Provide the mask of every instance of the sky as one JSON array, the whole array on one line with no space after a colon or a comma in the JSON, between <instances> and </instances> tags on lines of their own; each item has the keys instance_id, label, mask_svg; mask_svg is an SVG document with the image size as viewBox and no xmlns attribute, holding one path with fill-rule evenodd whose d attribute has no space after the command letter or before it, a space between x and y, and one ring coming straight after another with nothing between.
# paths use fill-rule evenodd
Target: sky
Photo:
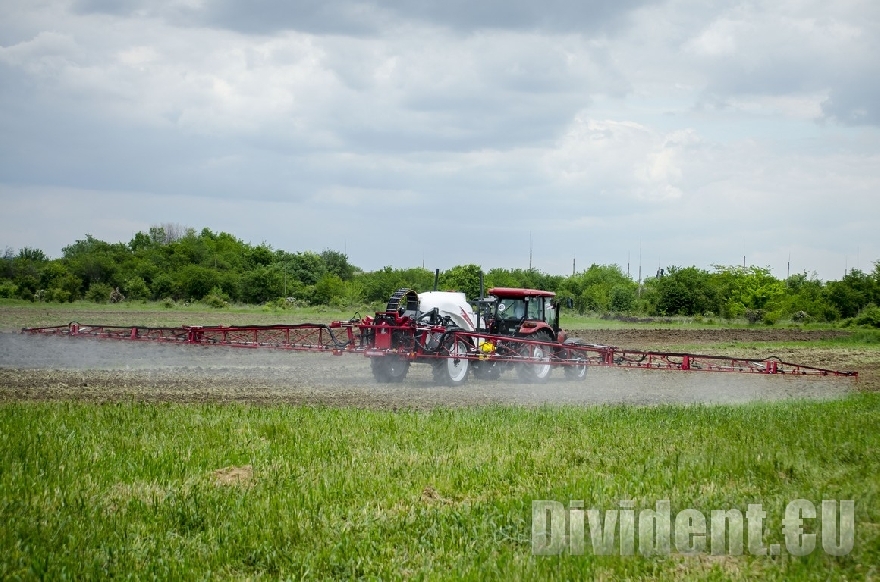
<instances>
[{"instance_id":1,"label":"sky","mask_svg":"<svg viewBox=\"0 0 880 582\"><path fill-rule=\"evenodd\" d=\"M871 271L880 253L880 3L872 0L750 2L545 0L431 1L263 0L0 0L0 248L38 247L52 257L87 234L109 242L125 241L162 222L228 232L247 242L291 251L335 249L365 270L424 266L430 270L466 264L567 274L597 264L617 264L634 277L652 275L662 266L758 265L779 277L802 272L838 280L850 268Z\"/></svg>"}]
</instances>

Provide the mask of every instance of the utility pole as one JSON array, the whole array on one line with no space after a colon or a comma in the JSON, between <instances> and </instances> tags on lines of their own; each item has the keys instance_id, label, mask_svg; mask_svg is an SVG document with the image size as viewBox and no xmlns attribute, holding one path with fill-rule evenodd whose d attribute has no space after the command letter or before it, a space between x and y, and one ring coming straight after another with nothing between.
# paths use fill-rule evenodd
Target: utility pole
<instances>
[{"instance_id":1,"label":"utility pole","mask_svg":"<svg viewBox=\"0 0 880 582\"><path fill-rule=\"evenodd\" d=\"M641 295L642 283L642 254L641 243L640 241L639 250L639 261L638 278L638 282L637 295L639 299Z\"/></svg>"},{"instance_id":2,"label":"utility pole","mask_svg":"<svg viewBox=\"0 0 880 582\"><path fill-rule=\"evenodd\" d=\"M576 272L576 258L573 258L572 271L572 276L575 276Z\"/></svg>"},{"instance_id":3,"label":"utility pole","mask_svg":"<svg viewBox=\"0 0 880 582\"><path fill-rule=\"evenodd\" d=\"M630 278L630 251L628 251L627 264L627 277Z\"/></svg>"},{"instance_id":4,"label":"utility pole","mask_svg":"<svg viewBox=\"0 0 880 582\"><path fill-rule=\"evenodd\" d=\"M529 270L533 269L532 268L532 234L530 230L529 235Z\"/></svg>"},{"instance_id":5,"label":"utility pole","mask_svg":"<svg viewBox=\"0 0 880 582\"><path fill-rule=\"evenodd\" d=\"M790 255L791 253L789 252L788 260L787 265L787 280L790 276Z\"/></svg>"}]
</instances>

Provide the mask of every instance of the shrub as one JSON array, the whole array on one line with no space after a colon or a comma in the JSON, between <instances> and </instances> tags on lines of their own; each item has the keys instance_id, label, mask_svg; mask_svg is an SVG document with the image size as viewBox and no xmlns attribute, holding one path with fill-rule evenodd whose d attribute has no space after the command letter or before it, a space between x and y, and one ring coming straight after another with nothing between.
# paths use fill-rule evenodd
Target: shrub
<instances>
[{"instance_id":1,"label":"shrub","mask_svg":"<svg viewBox=\"0 0 880 582\"><path fill-rule=\"evenodd\" d=\"M794 313L791 317L792 321L799 323L808 323L812 321L812 317L806 312L801 310Z\"/></svg>"},{"instance_id":2,"label":"shrub","mask_svg":"<svg viewBox=\"0 0 880 582\"><path fill-rule=\"evenodd\" d=\"M219 286L215 286L211 290L201 301L212 308L216 308L218 309L227 307L228 305L229 298Z\"/></svg>"},{"instance_id":3,"label":"shrub","mask_svg":"<svg viewBox=\"0 0 880 582\"><path fill-rule=\"evenodd\" d=\"M172 309L176 305L174 300L170 297L167 297L161 301L162 305L167 309Z\"/></svg>"},{"instance_id":4,"label":"shrub","mask_svg":"<svg viewBox=\"0 0 880 582\"><path fill-rule=\"evenodd\" d=\"M613 311L620 312L627 312L631 310L635 299L635 294L631 286L619 285L615 285L611 290L610 306Z\"/></svg>"},{"instance_id":5,"label":"shrub","mask_svg":"<svg viewBox=\"0 0 880 582\"><path fill-rule=\"evenodd\" d=\"M13 298L17 297L18 291L18 286L11 281L2 281L0 284L0 298Z\"/></svg>"},{"instance_id":6,"label":"shrub","mask_svg":"<svg viewBox=\"0 0 880 582\"><path fill-rule=\"evenodd\" d=\"M123 287L126 295L131 299L144 299L150 297L150 290L143 278L139 277L132 277L126 281Z\"/></svg>"},{"instance_id":7,"label":"shrub","mask_svg":"<svg viewBox=\"0 0 880 582\"><path fill-rule=\"evenodd\" d=\"M110 297L114 290L107 284L98 282L91 285L86 293L85 298L86 300L97 303L107 303L110 299Z\"/></svg>"},{"instance_id":8,"label":"shrub","mask_svg":"<svg viewBox=\"0 0 880 582\"><path fill-rule=\"evenodd\" d=\"M774 312L766 312L763 318L763 323L766 325L774 325L778 322L781 317L781 312L772 311Z\"/></svg>"},{"instance_id":9,"label":"shrub","mask_svg":"<svg viewBox=\"0 0 880 582\"><path fill-rule=\"evenodd\" d=\"M336 275L331 274L322 276L315 286L313 298L316 303L326 305L330 304L333 300L341 298L345 293L345 285L341 278Z\"/></svg>"},{"instance_id":10,"label":"shrub","mask_svg":"<svg viewBox=\"0 0 880 582\"><path fill-rule=\"evenodd\" d=\"M744 313L745 318L750 324L754 324L758 322L763 320L767 313L765 309L746 309Z\"/></svg>"},{"instance_id":11,"label":"shrub","mask_svg":"<svg viewBox=\"0 0 880 582\"><path fill-rule=\"evenodd\" d=\"M72 302L73 298L71 292L63 289L55 287L48 290L44 293L44 300L50 302L56 302L60 303L67 302Z\"/></svg>"},{"instance_id":12,"label":"shrub","mask_svg":"<svg viewBox=\"0 0 880 582\"><path fill-rule=\"evenodd\" d=\"M211 307L216 309L220 309L228 307L228 302L224 300L216 295L209 294L202 299L202 302Z\"/></svg>"},{"instance_id":13,"label":"shrub","mask_svg":"<svg viewBox=\"0 0 880 582\"><path fill-rule=\"evenodd\" d=\"M856 325L880 328L880 307L873 304L870 304L860 311L858 315L854 318L854 322Z\"/></svg>"}]
</instances>

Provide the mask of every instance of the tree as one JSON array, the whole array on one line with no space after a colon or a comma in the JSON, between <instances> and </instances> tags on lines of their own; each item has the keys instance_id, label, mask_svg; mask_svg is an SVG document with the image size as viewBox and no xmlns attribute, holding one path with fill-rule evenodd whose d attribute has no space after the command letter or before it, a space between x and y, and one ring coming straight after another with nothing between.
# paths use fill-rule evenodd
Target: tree
<instances>
[{"instance_id":1,"label":"tree","mask_svg":"<svg viewBox=\"0 0 880 582\"><path fill-rule=\"evenodd\" d=\"M727 317L740 317L748 310L761 310L776 309L781 306L781 300L785 295L786 291L785 284L773 277L768 268L714 265L715 271L712 280L719 296L722 314Z\"/></svg>"},{"instance_id":2,"label":"tree","mask_svg":"<svg viewBox=\"0 0 880 582\"><path fill-rule=\"evenodd\" d=\"M465 265L458 265L442 273L440 277L440 285L446 290L463 292L468 299L475 299L479 296L480 288L480 274L481 270L478 265L470 264Z\"/></svg>"},{"instance_id":3,"label":"tree","mask_svg":"<svg viewBox=\"0 0 880 582\"><path fill-rule=\"evenodd\" d=\"M269 246L264 243L250 250L249 259L254 266L258 267L263 266L267 266L273 263L274 259L274 254Z\"/></svg>"},{"instance_id":4,"label":"tree","mask_svg":"<svg viewBox=\"0 0 880 582\"><path fill-rule=\"evenodd\" d=\"M313 298L313 303L328 305L337 300L342 298L346 291L345 284L338 275L329 273L322 276L315 286Z\"/></svg>"},{"instance_id":5,"label":"tree","mask_svg":"<svg viewBox=\"0 0 880 582\"><path fill-rule=\"evenodd\" d=\"M852 269L842 280L829 282L826 286L827 299L840 313L842 317L854 317L863 308L873 301L876 296L875 281L871 276L857 269Z\"/></svg>"},{"instance_id":6,"label":"tree","mask_svg":"<svg viewBox=\"0 0 880 582\"><path fill-rule=\"evenodd\" d=\"M315 285L318 281L327 271L323 260L320 255L310 251L306 251L288 255L284 261L289 274L295 279L308 286Z\"/></svg>"},{"instance_id":7,"label":"tree","mask_svg":"<svg viewBox=\"0 0 880 582\"><path fill-rule=\"evenodd\" d=\"M325 249L320 255L325 267L326 272L337 276L343 281L351 280L355 270L354 266L349 263L347 255L330 249Z\"/></svg>"},{"instance_id":8,"label":"tree","mask_svg":"<svg viewBox=\"0 0 880 582\"><path fill-rule=\"evenodd\" d=\"M403 286L403 278L399 271L394 270L391 266L386 266L377 271L363 274L357 280L361 280L365 299L370 302L387 301L396 290Z\"/></svg>"},{"instance_id":9,"label":"tree","mask_svg":"<svg viewBox=\"0 0 880 582\"><path fill-rule=\"evenodd\" d=\"M217 272L209 268L199 265L192 264L180 269L177 274L176 281L177 295L186 299L200 300L208 294L214 287L218 286L220 282L220 278Z\"/></svg>"},{"instance_id":10,"label":"tree","mask_svg":"<svg viewBox=\"0 0 880 582\"><path fill-rule=\"evenodd\" d=\"M149 297L150 291L144 279L139 277L132 277L126 281L123 287L126 296L130 299L145 299Z\"/></svg>"},{"instance_id":11,"label":"tree","mask_svg":"<svg viewBox=\"0 0 880 582\"><path fill-rule=\"evenodd\" d=\"M665 275L647 280L656 292L657 303L655 308L657 313L663 315L695 315L710 311L716 311L718 303L718 297L716 289L711 284L710 274L706 271L693 266L686 268L671 266L666 269Z\"/></svg>"},{"instance_id":12,"label":"tree","mask_svg":"<svg viewBox=\"0 0 880 582\"><path fill-rule=\"evenodd\" d=\"M249 303L262 303L275 298L282 296L283 286L283 276L278 268L261 266L245 274L242 279L242 295L244 300Z\"/></svg>"},{"instance_id":13,"label":"tree","mask_svg":"<svg viewBox=\"0 0 880 582\"><path fill-rule=\"evenodd\" d=\"M618 265L602 265L592 264L587 270L566 279L559 285L559 298L569 297L574 299L575 307L579 312L592 311L626 311L630 308L634 300L637 285L626 275L622 271Z\"/></svg>"}]
</instances>

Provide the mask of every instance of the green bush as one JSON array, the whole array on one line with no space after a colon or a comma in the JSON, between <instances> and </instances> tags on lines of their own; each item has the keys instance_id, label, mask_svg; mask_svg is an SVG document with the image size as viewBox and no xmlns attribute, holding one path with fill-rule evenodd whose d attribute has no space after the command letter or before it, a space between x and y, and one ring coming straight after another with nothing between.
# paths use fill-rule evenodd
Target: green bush
<instances>
[{"instance_id":1,"label":"green bush","mask_svg":"<svg viewBox=\"0 0 880 582\"><path fill-rule=\"evenodd\" d=\"M762 309L745 309L744 315L749 324L754 324L763 320L767 314L766 310Z\"/></svg>"},{"instance_id":2,"label":"green bush","mask_svg":"<svg viewBox=\"0 0 880 582\"><path fill-rule=\"evenodd\" d=\"M777 311L771 311L773 312L768 312L764 314L763 321L764 324L770 326L775 325L781 318L781 313Z\"/></svg>"},{"instance_id":3,"label":"green bush","mask_svg":"<svg viewBox=\"0 0 880 582\"><path fill-rule=\"evenodd\" d=\"M50 302L56 302L61 303L73 301L73 297L70 291L56 287L48 290L44 293L44 300Z\"/></svg>"},{"instance_id":4,"label":"green bush","mask_svg":"<svg viewBox=\"0 0 880 582\"><path fill-rule=\"evenodd\" d=\"M219 309L228 307L229 301L229 297L219 286L215 286L201 301L210 307Z\"/></svg>"},{"instance_id":5,"label":"green bush","mask_svg":"<svg viewBox=\"0 0 880 582\"><path fill-rule=\"evenodd\" d=\"M0 298L13 298L17 297L18 291L18 286L11 281L7 281L0 282Z\"/></svg>"},{"instance_id":6,"label":"green bush","mask_svg":"<svg viewBox=\"0 0 880 582\"><path fill-rule=\"evenodd\" d=\"M620 312L629 312L633 305L635 298L635 293L631 286L623 285L616 285L611 290L610 306L613 311Z\"/></svg>"},{"instance_id":7,"label":"green bush","mask_svg":"<svg viewBox=\"0 0 880 582\"><path fill-rule=\"evenodd\" d=\"M800 323L808 323L812 321L812 317L806 312L801 310L792 314L791 318L793 322Z\"/></svg>"},{"instance_id":8,"label":"green bush","mask_svg":"<svg viewBox=\"0 0 880 582\"><path fill-rule=\"evenodd\" d=\"M299 301L291 297L285 298L281 297L265 302L264 309L267 310L272 311L280 309L284 310L299 306Z\"/></svg>"},{"instance_id":9,"label":"green bush","mask_svg":"<svg viewBox=\"0 0 880 582\"><path fill-rule=\"evenodd\" d=\"M314 294L313 298L315 303L319 304L328 305L335 300L341 299L344 296L346 288L344 283L340 277L334 274L329 274L321 277L315 286Z\"/></svg>"},{"instance_id":10,"label":"green bush","mask_svg":"<svg viewBox=\"0 0 880 582\"><path fill-rule=\"evenodd\" d=\"M126 281L123 287L125 293L128 298L133 300L136 299L147 299L150 295L150 290L145 281L142 277L132 277Z\"/></svg>"},{"instance_id":11,"label":"green bush","mask_svg":"<svg viewBox=\"0 0 880 582\"><path fill-rule=\"evenodd\" d=\"M162 304L166 309L170 309L174 307L175 307L176 303L171 297L167 297L162 300Z\"/></svg>"},{"instance_id":12,"label":"green bush","mask_svg":"<svg viewBox=\"0 0 880 582\"><path fill-rule=\"evenodd\" d=\"M876 328L880 328L880 307L873 304L870 304L861 310L857 316L853 320L856 325L863 326L868 326Z\"/></svg>"},{"instance_id":13,"label":"green bush","mask_svg":"<svg viewBox=\"0 0 880 582\"><path fill-rule=\"evenodd\" d=\"M228 302L219 297L215 295L209 294L202 299L202 302L210 307L217 309L220 309L228 307Z\"/></svg>"},{"instance_id":14,"label":"green bush","mask_svg":"<svg viewBox=\"0 0 880 582\"><path fill-rule=\"evenodd\" d=\"M110 299L110 297L113 292L113 288L107 284L98 282L91 285L86 293L85 298L87 300L96 303L107 303Z\"/></svg>"}]
</instances>

